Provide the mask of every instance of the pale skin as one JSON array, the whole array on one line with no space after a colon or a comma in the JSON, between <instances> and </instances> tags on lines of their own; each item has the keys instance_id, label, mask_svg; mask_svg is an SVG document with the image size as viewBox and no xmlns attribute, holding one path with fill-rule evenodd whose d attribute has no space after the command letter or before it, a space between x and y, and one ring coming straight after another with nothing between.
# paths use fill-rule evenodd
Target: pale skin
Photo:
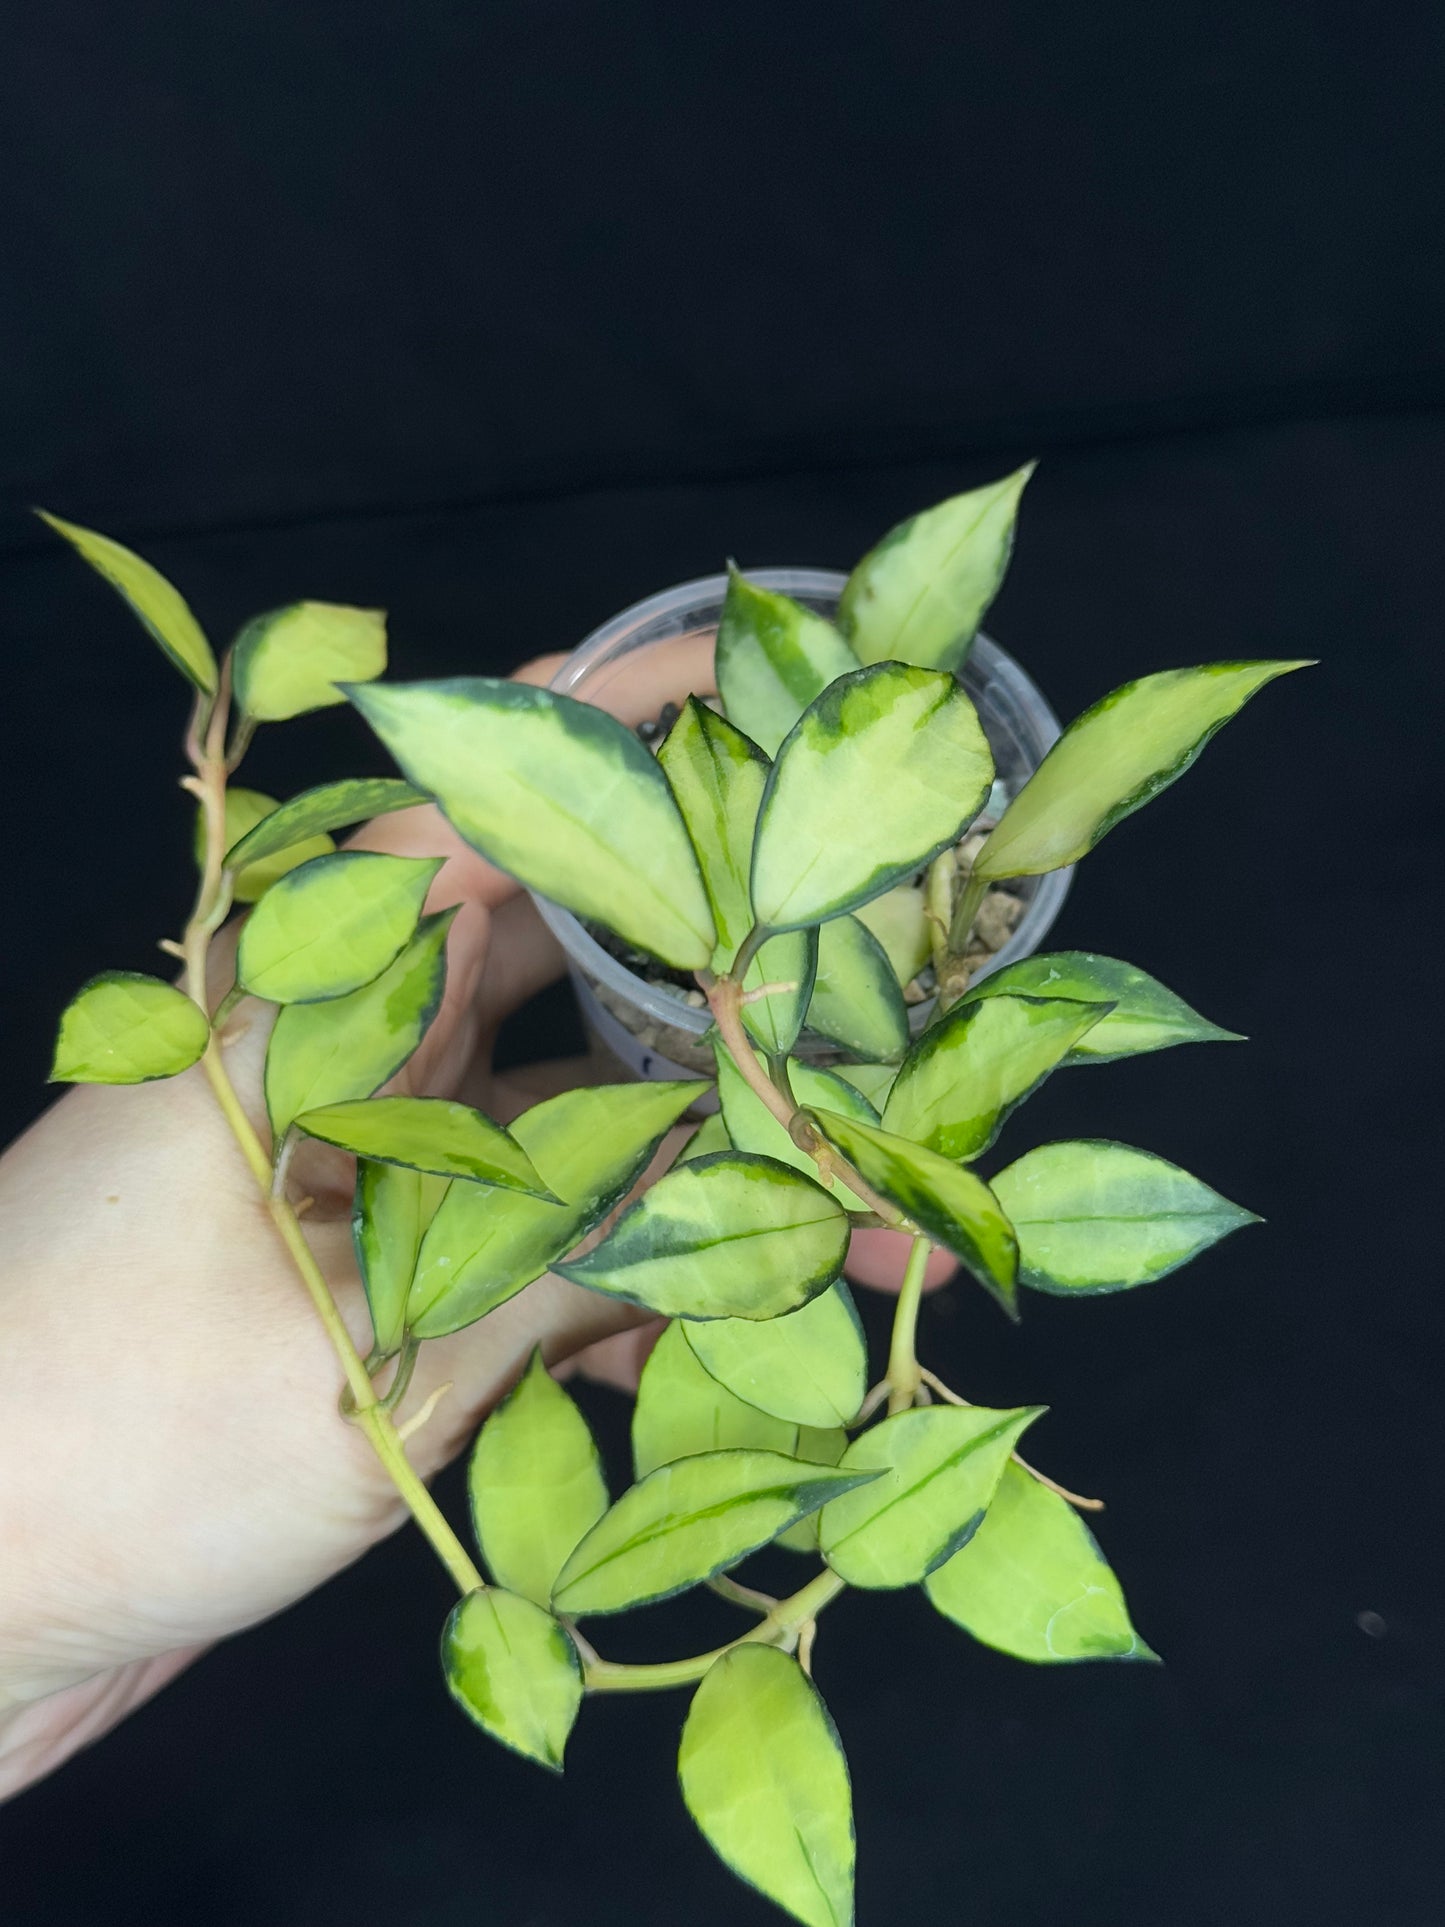
<instances>
[{"instance_id":1,"label":"pale skin","mask_svg":"<svg viewBox=\"0 0 1445 1927\"><path fill-rule=\"evenodd\" d=\"M119 1722L214 1642L265 1619L314 1589L400 1525L408 1512L363 1436L338 1415L339 1363L199 1069L159 1084L71 1090L0 1159L0 1799L23 1789ZM463 1098L505 1121L549 1092L592 1077L588 1066L552 1063L502 1077L492 1074L491 1051L501 1021L562 970L560 952L517 887L459 841L435 812L419 808L376 821L355 840L369 849L447 856L429 906L462 905L451 932L446 1001L423 1045L392 1089ZM450 1382L406 1450L424 1478L456 1456L539 1344L548 1360L627 1385L656 1332L628 1311L549 1274L472 1329L426 1345L398 1419L403 1424ZM359 1351L369 1349L369 1326L350 1239L351 1161L308 1144L288 1174L291 1199L311 1198L304 1230ZM244 1002L229 1022L225 1064L254 1126L264 1132L261 1077L268 1023L265 1006ZM848 1270L860 1282L896 1289L908 1249L899 1233L857 1233ZM632 722L657 712L658 692L635 683L607 692L607 705ZM214 1000L229 986L230 932L212 947ZM519 674L547 682L557 662L544 658ZM933 1257L928 1283L948 1277L952 1260Z\"/></svg>"}]
</instances>

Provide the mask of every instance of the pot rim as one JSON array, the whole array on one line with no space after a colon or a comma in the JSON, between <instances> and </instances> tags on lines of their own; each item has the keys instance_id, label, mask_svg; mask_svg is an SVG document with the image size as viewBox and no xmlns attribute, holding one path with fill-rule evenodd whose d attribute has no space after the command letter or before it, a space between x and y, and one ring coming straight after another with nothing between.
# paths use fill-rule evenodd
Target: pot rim
<instances>
[{"instance_id":1,"label":"pot rim","mask_svg":"<svg viewBox=\"0 0 1445 1927\"><path fill-rule=\"evenodd\" d=\"M726 573L689 580L630 605L591 633L568 656L548 686L556 692L573 695L599 665L624 651L630 637L673 618L676 625L631 644L639 648L704 625L709 607L720 604L729 584ZM634 1005L641 1021L669 1025L700 1040L711 1026L710 1013L648 983L597 942L574 915L551 900L533 893L539 913L565 952L570 965ZM1062 732L1058 719L1040 690L1015 659L986 633L979 631L965 667L964 680L1000 693L1047 753ZM985 975L1034 951L1056 918L1072 879L1072 868L1041 875L1035 894L1009 941L978 975ZM831 613L848 578L842 572L804 567L747 569L747 579ZM685 622L685 613L696 606L697 624Z\"/></svg>"}]
</instances>

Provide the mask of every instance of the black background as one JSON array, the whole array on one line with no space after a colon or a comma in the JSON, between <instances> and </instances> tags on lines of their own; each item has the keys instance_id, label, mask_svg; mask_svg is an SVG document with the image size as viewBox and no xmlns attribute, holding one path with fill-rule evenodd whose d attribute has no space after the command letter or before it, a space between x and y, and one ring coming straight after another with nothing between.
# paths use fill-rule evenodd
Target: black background
<instances>
[{"instance_id":1,"label":"black background","mask_svg":"<svg viewBox=\"0 0 1445 1927\"><path fill-rule=\"evenodd\" d=\"M1440 1304L1432 1093L1441 1058L1437 917L1444 474L1439 13L1428 5L956 5L376 4L60 0L7 21L0 631L4 645L6 1131L38 1111L53 1019L73 986L99 966L147 967L182 906L187 824L173 788L181 689L105 589L21 513L34 500L136 543L176 579L214 634L300 594L388 606L398 673L498 670L580 636L634 598L722 563L845 565L902 514L1038 453L1013 572L989 622L1067 716L1130 674L1211 657L1320 656L1322 667L1268 690L1177 787L1087 859L1054 939L1130 958L1252 1041L1060 1076L1012 1127L1009 1149L1080 1131L1155 1147L1268 1218L1154 1291L1076 1305L1032 1301L1017 1333L976 1293L954 1292L925 1313L927 1352L981 1402L1048 1401L1047 1464L1110 1502L1099 1531L1164 1667L1026 1668L974 1647L915 1596L857 1597L828 1617L817 1669L854 1763L864 1924L1433 1927L1442 1918ZM679 1699L590 1707L560 1786L478 1739L446 1702L433 1657L446 1583L407 1533L310 1601L211 1655L122 1729L0 1814L6 1921L537 1927L777 1919L717 1868L681 1813L671 1773ZM247 779L278 792L382 766L357 725L334 714L263 739ZM720 1634L728 1609L704 1600L643 1616L662 1651ZM537 1010L512 1047L552 1055L576 1043L560 994ZM586 1406L620 1464L625 1408L595 1389Z\"/></svg>"}]
</instances>

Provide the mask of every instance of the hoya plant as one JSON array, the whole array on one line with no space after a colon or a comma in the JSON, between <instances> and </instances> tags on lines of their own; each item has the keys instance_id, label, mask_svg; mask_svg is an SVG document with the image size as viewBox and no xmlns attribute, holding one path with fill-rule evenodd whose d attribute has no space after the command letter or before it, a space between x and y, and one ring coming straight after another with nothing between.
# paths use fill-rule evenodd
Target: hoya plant
<instances>
[{"instance_id":1,"label":"hoya plant","mask_svg":"<svg viewBox=\"0 0 1445 1927\"><path fill-rule=\"evenodd\" d=\"M1154 672L1110 692L1078 718L958 862L994 782L990 748L958 673L1008 560L1024 471L924 512L888 534L849 577L834 623L734 572L717 639L715 685L692 694L655 750L617 719L557 693L489 678L384 683L385 630L377 612L305 602L254 619L219 662L183 598L145 562L102 535L52 523L125 598L194 690L186 782L199 803L199 882L176 981L116 971L86 984L61 1018L54 1079L126 1084L201 1069L338 1354L344 1418L363 1432L457 1586L440 1638L445 1685L476 1725L526 1759L557 1770L585 1698L651 1690L687 1694L677 1769L688 1811L727 1866L808 1927L853 1920L854 1825L843 1745L813 1678L821 1616L850 1590L924 1589L935 1609L977 1640L1029 1663L1153 1658L1081 1513L1094 1508L1033 1464L1037 1406L978 1406L919 1357L916 1334L927 1260L941 1250L1012 1319L1029 1291L1079 1298L1152 1284L1253 1217L1154 1151L1096 1138L1050 1142L1005 1162L993 1150L1008 1117L1053 1071L1225 1036L1137 966L1081 951L1036 956L971 981L969 938L990 888L1072 864L1187 769L1211 736L1291 661L1226 662ZM696 984L711 1013L717 1078L572 1089L504 1125L458 1102L386 1094L439 1007L449 918L424 910L437 862L333 847L337 829L427 799L493 864ZM537 1356L482 1427L469 1463L470 1522L449 1522L411 1466L396 1414L421 1345L480 1321L548 1271L669 1322L642 1375L632 1426L634 1482L612 1492L586 1421ZM328 782L281 804L232 782L256 727L349 700L396 760L401 778ZM308 1136L356 1155L355 1248L373 1323L369 1356L354 1348L312 1252L286 1177L295 1145ZM740 1608L738 1635L714 1650L626 1664L604 1656L608 1616L707 1585ZM852 1230L892 1226L909 1242L886 1358L872 1362L842 1272ZM264 1074L269 1133L253 1130L226 1071L225 1031L243 999L276 1006ZM876 907L902 890L923 906L932 998L904 1004L919 963ZM213 1002L206 989L209 944L236 903L248 903L231 987ZM751 1555L776 1542L800 1560L797 1585L775 1597L738 1575ZM634 1195L663 1138L689 1113L706 1118L665 1176Z\"/></svg>"}]
</instances>

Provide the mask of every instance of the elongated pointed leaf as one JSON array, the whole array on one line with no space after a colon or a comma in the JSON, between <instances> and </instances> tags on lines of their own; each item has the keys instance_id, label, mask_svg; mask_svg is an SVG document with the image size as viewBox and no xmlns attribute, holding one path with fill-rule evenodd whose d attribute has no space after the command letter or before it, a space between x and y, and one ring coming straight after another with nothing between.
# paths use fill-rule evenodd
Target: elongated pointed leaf
<instances>
[{"instance_id":1,"label":"elongated pointed leaf","mask_svg":"<svg viewBox=\"0 0 1445 1927\"><path fill-rule=\"evenodd\" d=\"M318 1002L350 993L376 978L414 935L428 890L444 860L342 850L313 860L285 875L266 894L242 927L237 956L237 979L249 993L280 1004Z\"/></svg>"},{"instance_id":2,"label":"elongated pointed leaf","mask_svg":"<svg viewBox=\"0 0 1445 1927\"><path fill-rule=\"evenodd\" d=\"M846 916L823 923L818 934L818 966L807 1022L811 1029L862 1059L883 1061L900 1058L909 1045L908 1014L898 979L880 942L856 916Z\"/></svg>"},{"instance_id":3,"label":"elongated pointed leaf","mask_svg":"<svg viewBox=\"0 0 1445 1927\"><path fill-rule=\"evenodd\" d=\"M254 617L239 633L233 649L233 688L239 709L257 721L280 720L341 703L346 699L338 683L364 683L384 673L387 657L385 611L319 602L300 602Z\"/></svg>"},{"instance_id":4,"label":"elongated pointed leaf","mask_svg":"<svg viewBox=\"0 0 1445 1927\"><path fill-rule=\"evenodd\" d=\"M747 1449L706 1452L665 1464L630 1489L576 1547L559 1576L552 1600L557 1611L578 1616L621 1611L676 1594L735 1564L826 1501L878 1476L872 1469L846 1473L768 1451Z\"/></svg>"},{"instance_id":5,"label":"elongated pointed leaf","mask_svg":"<svg viewBox=\"0 0 1445 1927\"><path fill-rule=\"evenodd\" d=\"M750 582L735 568L731 570L717 637L715 658L718 687L730 720L771 757L804 710L835 680L859 667L859 659L831 623L791 598Z\"/></svg>"},{"instance_id":6,"label":"elongated pointed leaf","mask_svg":"<svg viewBox=\"0 0 1445 1927\"><path fill-rule=\"evenodd\" d=\"M424 917L415 937L377 978L347 996L316 1004L292 1004L281 1009L272 1032L265 1065L265 1096L272 1129L277 1141L300 1112L375 1093L412 1055L440 1006L445 984L445 941L455 910Z\"/></svg>"},{"instance_id":7,"label":"elongated pointed leaf","mask_svg":"<svg viewBox=\"0 0 1445 1927\"><path fill-rule=\"evenodd\" d=\"M703 1328L680 1320L666 1327L644 1367L634 1409L631 1434L635 1475L640 1481L663 1464L717 1450L753 1448L821 1465L835 1465L848 1445L847 1436L835 1419L820 1427L781 1418L745 1401L708 1372L690 1345L690 1334ZM790 1321L783 1319L749 1326L759 1332L780 1328ZM811 1306L792 1317L807 1317ZM722 1329L721 1322L705 1329Z\"/></svg>"},{"instance_id":8,"label":"elongated pointed leaf","mask_svg":"<svg viewBox=\"0 0 1445 1927\"><path fill-rule=\"evenodd\" d=\"M435 799L459 833L485 856L528 886L580 915L593 918L677 968L695 970L709 965L717 941L712 914L684 824L661 768L631 730L601 710L540 688L485 678L358 688L347 692L413 783Z\"/></svg>"},{"instance_id":9,"label":"elongated pointed leaf","mask_svg":"<svg viewBox=\"0 0 1445 1927\"><path fill-rule=\"evenodd\" d=\"M954 497L897 525L854 569L840 599L837 622L862 663L888 659L950 670L961 668L985 613L1002 582L1011 554L1019 497L1035 466L1031 463L996 482Z\"/></svg>"},{"instance_id":10,"label":"elongated pointed leaf","mask_svg":"<svg viewBox=\"0 0 1445 1927\"><path fill-rule=\"evenodd\" d=\"M442 1639L442 1664L448 1688L463 1710L481 1727L502 1744L552 1770L561 1772L566 1742L579 1710L583 1691L581 1669L575 1647L557 1620L527 1599L496 1587L467 1594L448 1616Z\"/></svg>"},{"instance_id":11,"label":"elongated pointed leaf","mask_svg":"<svg viewBox=\"0 0 1445 1927\"><path fill-rule=\"evenodd\" d=\"M408 1322L419 1338L436 1337L467 1326L543 1274L557 1260L576 1247L641 1178L666 1132L708 1087L702 1082L657 1082L571 1090L538 1105L513 1123L511 1130L550 1189L566 1203L554 1204L516 1194L485 1193L465 1185L452 1187L423 1242L408 1307Z\"/></svg>"},{"instance_id":12,"label":"elongated pointed leaf","mask_svg":"<svg viewBox=\"0 0 1445 1927\"><path fill-rule=\"evenodd\" d=\"M356 1155L437 1175L500 1187L556 1202L520 1144L511 1134L480 1111L451 1099L394 1096L338 1102L305 1111L296 1120L297 1129Z\"/></svg>"},{"instance_id":13,"label":"elongated pointed leaf","mask_svg":"<svg viewBox=\"0 0 1445 1927\"><path fill-rule=\"evenodd\" d=\"M211 1029L201 1009L177 988L143 973L116 971L101 974L87 982L62 1014L49 1082L133 1084L174 1076L197 1062L205 1054Z\"/></svg>"},{"instance_id":14,"label":"elongated pointed leaf","mask_svg":"<svg viewBox=\"0 0 1445 1927\"><path fill-rule=\"evenodd\" d=\"M1019 1242L1020 1280L1036 1289L1066 1295L1111 1292L1149 1283L1170 1273L1234 1230L1259 1220L1177 1166L1150 1153L1105 1140L1068 1140L1039 1147L996 1175L993 1188L1014 1225Z\"/></svg>"},{"instance_id":15,"label":"elongated pointed leaf","mask_svg":"<svg viewBox=\"0 0 1445 1927\"><path fill-rule=\"evenodd\" d=\"M855 914L880 942L901 988L906 987L930 959L931 941L923 890L916 885L906 882L861 906Z\"/></svg>"},{"instance_id":16,"label":"elongated pointed leaf","mask_svg":"<svg viewBox=\"0 0 1445 1927\"><path fill-rule=\"evenodd\" d=\"M1172 992L1136 966L1091 953L1074 951L1031 956L991 974L965 992L964 1005L996 996L1058 997L1102 1004L1106 1013L1075 1044L1064 1061L1069 1064L1102 1063L1179 1044L1206 1041L1242 1041L1239 1035L1208 1022Z\"/></svg>"},{"instance_id":17,"label":"elongated pointed leaf","mask_svg":"<svg viewBox=\"0 0 1445 1927\"><path fill-rule=\"evenodd\" d=\"M778 752L760 811L750 884L758 921L774 929L805 927L844 914L905 879L958 837L989 792L993 762L973 705L951 675L885 662L840 678L805 712Z\"/></svg>"},{"instance_id":18,"label":"elongated pointed leaf","mask_svg":"<svg viewBox=\"0 0 1445 1927\"><path fill-rule=\"evenodd\" d=\"M488 1418L479 1435L469 1464L468 1483L474 1529L484 1560L497 1583L545 1608L559 1572L575 1546L608 1509L608 1494L599 1454L585 1420L565 1391L552 1379L537 1349L520 1381Z\"/></svg>"},{"instance_id":19,"label":"elongated pointed leaf","mask_svg":"<svg viewBox=\"0 0 1445 1927\"><path fill-rule=\"evenodd\" d=\"M855 1848L850 1784L841 1742L821 1698L795 1659L772 1647L750 1644L735 1648L713 1664L696 1693L684 1727L679 1756L679 1776L685 1803L701 1832L728 1867L806 1927L852 1927Z\"/></svg>"},{"instance_id":20,"label":"elongated pointed leaf","mask_svg":"<svg viewBox=\"0 0 1445 1927\"><path fill-rule=\"evenodd\" d=\"M883 1118L884 1128L953 1160L971 1160L989 1148L1010 1113L1033 1092L1108 1010L1107 1005L1056 998L1000 996L957 1006L915 1042L890 1092Z\"/></svg>"},{"instance_id":21,"label":"elongated pointed leaf","mask_svg":"<svg viewBox=\"0 0 1445 1927\"><path fill-rule=\"evenodd\" d=\"M753 835L770 763L750 737L690 695L657 754L689 834L711 908L719 946L731 957L754 925L748 886Z\"/></svg>"},{"instance_id":22,"label":"elongated pointed leaf","mask_svg":"<svg viewBox=\"0 0 1445 1927\"><path fill-rule=\"evenodd\" d=\"M663 1316L698 1318L770 1318L792 1311L826 1288L840 1274L850 1230L845 1211L819 1184L773 1159L735 1151L693 1161L671 1171L625 1212L606 1239L586 1255L554 1268L571 1281L641 1306Z\"/></svg>"},{"instance_id":23,"label":"elongated pointed leaf","mask_svg":"<svg viewBox=\"0 0 1445 1927\"><path fill-rule=\"evenodd\" d=\"M422 1238L445 1193L446 1180L416 1170L362 1159L359 1163L352 1221L353 1239L372 1322L375 1349L387 1357L399 1350L404 1339L406 1303Z\"/></svg>"},{"instance_id":24,"label":"elongated pointed leaf","mask_svg":"<svg viewBox=\"0 0 1445 1927\"><path fill-rule=\"evenodd\" d=\"M285 868L305 859L294 853L305 848L307 856L317 853L305 847L309 841L333 830L428 801L423 793L398 778L345 779L308 790L235 832L227 857L227 867L249 874L250 869L283 852L292 858ZM229 836L231 820L228 812L227 823Z\"/></svg>"},{"instance_id":25,"label":"elongated pointed leaf","mask_svg":"<svg viewBox=\"0 0 1445 1927\"><path fill-rule=\"evenodd\" d=\"M1016 1314L1017 1243L1006 1213L988 1186L967 1168L910 1141L838 1114L820 1110L811 1113L823 1135L841 1151L869 1185L900 1210L936 1243L953 1253L1013 1318Z\"/></svg>"},{"instance_id":26,"label":"elongated pointed leaf","mask_svg":"<svg viewBox=\"0 0 1445 1927\"><path fill-rule=\"evenodd\" d=\"M688 1162L734 1148L720 1110L707 1117L679 1153L676 1163Z\"/></svg>"},{"instance_id":27,"label":"elongated pointed leaf","mask_svg":"<svg viewBox=\"0 0 1445 1927\"><path fill-rule=\"evenodd\" d=\"M1015 798L976 858L973 875L990 881L1053 870L1077 861L1120 821L1165 789L1190 767L1211 737L1266 683L1308 663L1301 661L1261 661L1213 664L1162 672L1120 686L1071 723Z\"/></svg>"},{"instance_id":28,"label":"elongated pointed leaf","mask_svg":"<svg viewBox=\"0 0 1445 1927\"><path fill-rule=\"evenodd\" d=\"M1096 1659L1152 1659L1156 1657L1134 1631L1119 1584L1087 1526L1071 1506L1015 1463L1006 1465L984 1520L967 1545L925 1580L928 1596L937 1609L986 1645L1024 1660L1051 1663Z\"/></svg>"},{"instance_id":29,"label":"elongated pointed leaf","mask_svg":"<svg viewBox=\"0 0 1445 1927\"><path fill-rule=\"evenodd\" d=\"M823 1429L849 1425L861 1405L867 1384L867 1351L862 1327L847 1286L841 1281L789 1317L764 1321L726 1320L681 1323L687 1342L710 1375L743 1399L776 1417Z\"/></svg>"},{"instance_id":30,"label":"elongated pointed leaf","mask_svg":"<svg viewBox=\"0 0 1445 1927\"><path fill-rule=\"evenodd\" d=\"M815 1161L795 1144L789 1133L748 1086L725 1047L718 1043L715 1048L719 1096L729 1137L736 1149L775 1158L817 1181L820 1176ZM790 1085L797 1104L827 1108L876 1124L877 1114L853 1087L833 1073L789 1058L787 1064ZM845 1209L862 1210L869 1208L840 1180L833 1180L828 1187Z\"/></svg>"},{"instance_id":31,"label":"elongated pointed leaf","mask_svg":"<svg viewBox=\"0 0 1445 1927\"><path fill-rule=\"evenodd\" d=\"M820 1539L827 1563L850 1584L865 1588L894 1588L918 1583L963 1547L980 1526L1017 1440L1044 1408L1001 1409L935 1406L898 1414L856 1437L841 1461L841 1470L883 1470L875 1482L829 1503L820 1518Z\"/></svg>"},{"instance_id":32,"label":"elongated pointed leaf","mask_svg":"<svg viewBox=\"0 0 1445 1927\"><path fill-rule=\"evenodd\" d=\"M768 986L777 986L770 995L742 1007L743 1025L755 1043L769 1056L786 1055L793 1047L804 1025L814 988L818 950L818 932L813 929L785 932L764 943L743 978L744 991L756 991ZM731 953L718 958L715 968L720 970L731 966Z\"/></svg>"},{"instance_id":33,"label":"elongated pointed leaf","mask_svg":"<svg viewBox=\"0 0 1445 1927\"><path fill-rule=\"evenodd\" d=\"M204 632L179 592L149 563L111 538L65 521L44 511L38 511L40 518L65 539L121 595L175 667L199 690L213 696L219 684L215 658Z\"/></svg>"},{"instance_id":34,"label":"elongated pointed leaf","mask_svg":"<svg viewBox=\"0 0 1445 1927\"><path fill-rule=\"evenodd\" d=\"M237 844L247 842L250 833L280 809L277 801L264 793L237 786L228 786L225 802L225 833L228 851L227 866L234 869L233 895L236 902L253 903L281 876L311 859L330 853L335 846L328 835L312 835L257 861L238 868L232 863L228 852ZM198 810L195 818L194 849L198 869L203 869L206 859L207 823L205 810Z\"/></svg>"}]
</instances>

